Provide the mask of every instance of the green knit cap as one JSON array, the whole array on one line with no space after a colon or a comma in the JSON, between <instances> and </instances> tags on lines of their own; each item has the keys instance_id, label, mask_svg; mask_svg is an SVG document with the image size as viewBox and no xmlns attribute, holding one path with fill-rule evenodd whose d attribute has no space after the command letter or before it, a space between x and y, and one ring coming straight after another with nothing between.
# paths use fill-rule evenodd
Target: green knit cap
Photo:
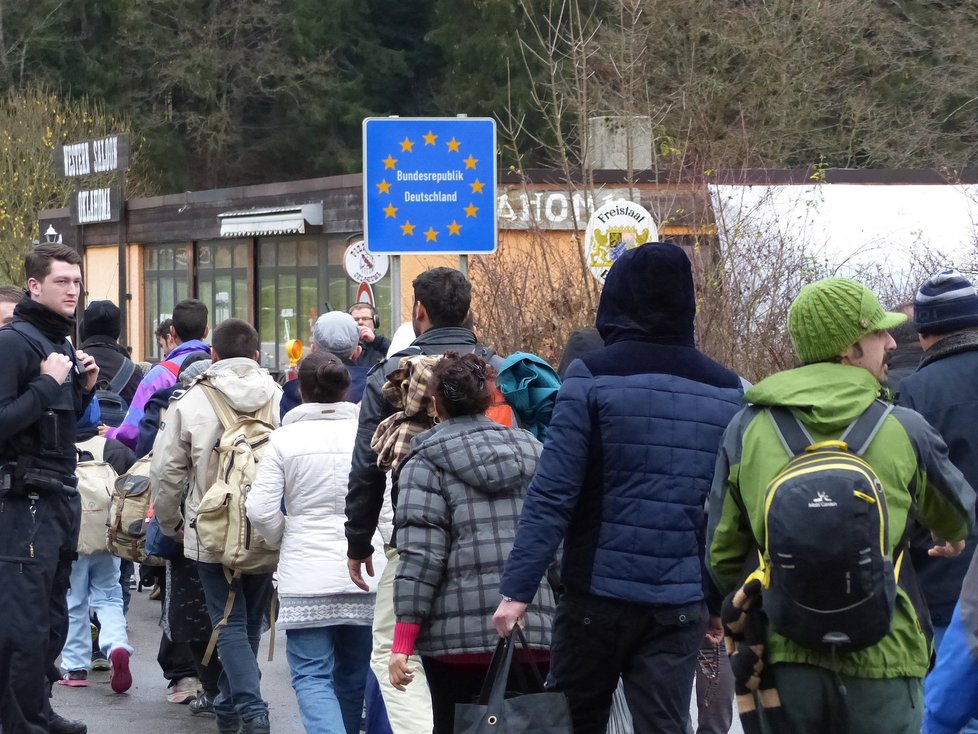
<instances>
[{"instance_id":1,"label":"green knit cap","mask_svg":"<svg viewBox=\"0 0 978 734\"><path fill-rule=\"evenodd\" d=\"M892 329L904 323L908 318L903 314L884 311L877 297L868 287L854 280L843 278L829 278L804 286L790 307L788 317L788 329L797 355L805 364L826 360L839 355L867 334L875 331Z\"/></svg>"}]
</instances>

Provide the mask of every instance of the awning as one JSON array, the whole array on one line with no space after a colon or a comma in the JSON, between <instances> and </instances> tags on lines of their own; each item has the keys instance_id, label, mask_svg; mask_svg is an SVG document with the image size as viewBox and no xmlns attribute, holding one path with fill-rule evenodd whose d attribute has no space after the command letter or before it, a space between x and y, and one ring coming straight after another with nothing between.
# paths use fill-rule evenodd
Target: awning
<instances>
[{"instance_id":1,"label":"awning","mask_svg":"<svg viewBox=\"0 0 978 734\"><path fill-rule=\"evenodd\" d=\"M220 236L225 237L258 236L286 234L304 234L308 225L323 225L323 205L320 201L301 205L225 212L218 215L221 225Z\"/></svg>"}]
</instances>

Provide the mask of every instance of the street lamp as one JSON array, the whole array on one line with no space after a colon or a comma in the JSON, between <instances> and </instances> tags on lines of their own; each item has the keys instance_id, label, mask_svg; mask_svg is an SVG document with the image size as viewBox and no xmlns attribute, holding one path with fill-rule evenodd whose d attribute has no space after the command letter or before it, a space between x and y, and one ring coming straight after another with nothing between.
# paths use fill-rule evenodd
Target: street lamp
<instances>
[{"instance_id":1,"label":"street lamp","mask_svg":"<svg viewBox=\"0 0 978 734\"><path fill-rule=\"evenodd\" d=\"M45 239L47 244L63 244L62 237L54 228L50 223L44 234Z\"/></svg>"}]
</instances>

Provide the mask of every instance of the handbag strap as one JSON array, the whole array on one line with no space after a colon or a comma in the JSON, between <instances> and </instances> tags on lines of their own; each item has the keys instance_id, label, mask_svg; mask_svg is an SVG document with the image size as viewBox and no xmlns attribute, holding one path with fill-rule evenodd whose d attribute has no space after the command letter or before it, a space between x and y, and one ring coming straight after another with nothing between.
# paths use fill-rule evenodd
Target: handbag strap
<instances>
[{"instance_id":1,"label":"handbag strap","mask_svg":"<svg viewBox=\"0 0 978 734\"><path fill-rule=\"evenodd\" d=\"M505 698L506 688L517 643L521 645L526 652L531 652L523 634L522 627L515 625L508 638L499 640L482 687L477 700L479 704L488 706L488 714L498 713ZM544 682L536 663L532 659L532 655L528 655L528 662L541 691L544 687ZM520 668L520 675L524 674Z\"/></svg>"}]
</instances>

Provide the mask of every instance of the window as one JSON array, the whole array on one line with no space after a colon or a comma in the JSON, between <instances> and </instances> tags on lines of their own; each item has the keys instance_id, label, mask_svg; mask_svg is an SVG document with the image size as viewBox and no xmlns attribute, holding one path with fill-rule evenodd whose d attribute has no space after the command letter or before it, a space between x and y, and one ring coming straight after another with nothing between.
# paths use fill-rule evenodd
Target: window
<instances>
[{"instance_id":1,"label":"window","mask_svg":"<svg viewBox=\"0 0 978 734\"><path fill-rule=\"evenodd\" d=\"M251 249L249 240L199 242L197 246L197 286L198 298L209 308L211 329L229 317L252 322L249 282L250 276L249 262Z\"/></svg>"},{"instance_id":2,"label":"window","mask_svg":"<svg viewBox=\"0 0 978 734\"><path fill-rule=\"evenodd\" d=\"M172 317L173 309L176 303L190 297L191 271L191 246L182 244L150 246L145 247L144 266L144 281L145 295L144 318L145 347L144 352L151 359L159 360L165 358L160 352L155 336L156 329L162 320Z\"/></svg>"},{"instance_id":3,"label":"window","mask_svg":"<svg viewBox=\"0 0 978 734\"><path fill-rule=\"evenodd\" d=\"M259 239L258 249L259 257L258 327L261 347L261 365L272 370L281 370L289 367L285 350L288 340L299 338L305 346L310 343L311 328L323 307L325 299L321 298L320 284L324 281L321 273L326 267L325 252L320 252L320 238Z\"/></svg>"}]
</instances>

